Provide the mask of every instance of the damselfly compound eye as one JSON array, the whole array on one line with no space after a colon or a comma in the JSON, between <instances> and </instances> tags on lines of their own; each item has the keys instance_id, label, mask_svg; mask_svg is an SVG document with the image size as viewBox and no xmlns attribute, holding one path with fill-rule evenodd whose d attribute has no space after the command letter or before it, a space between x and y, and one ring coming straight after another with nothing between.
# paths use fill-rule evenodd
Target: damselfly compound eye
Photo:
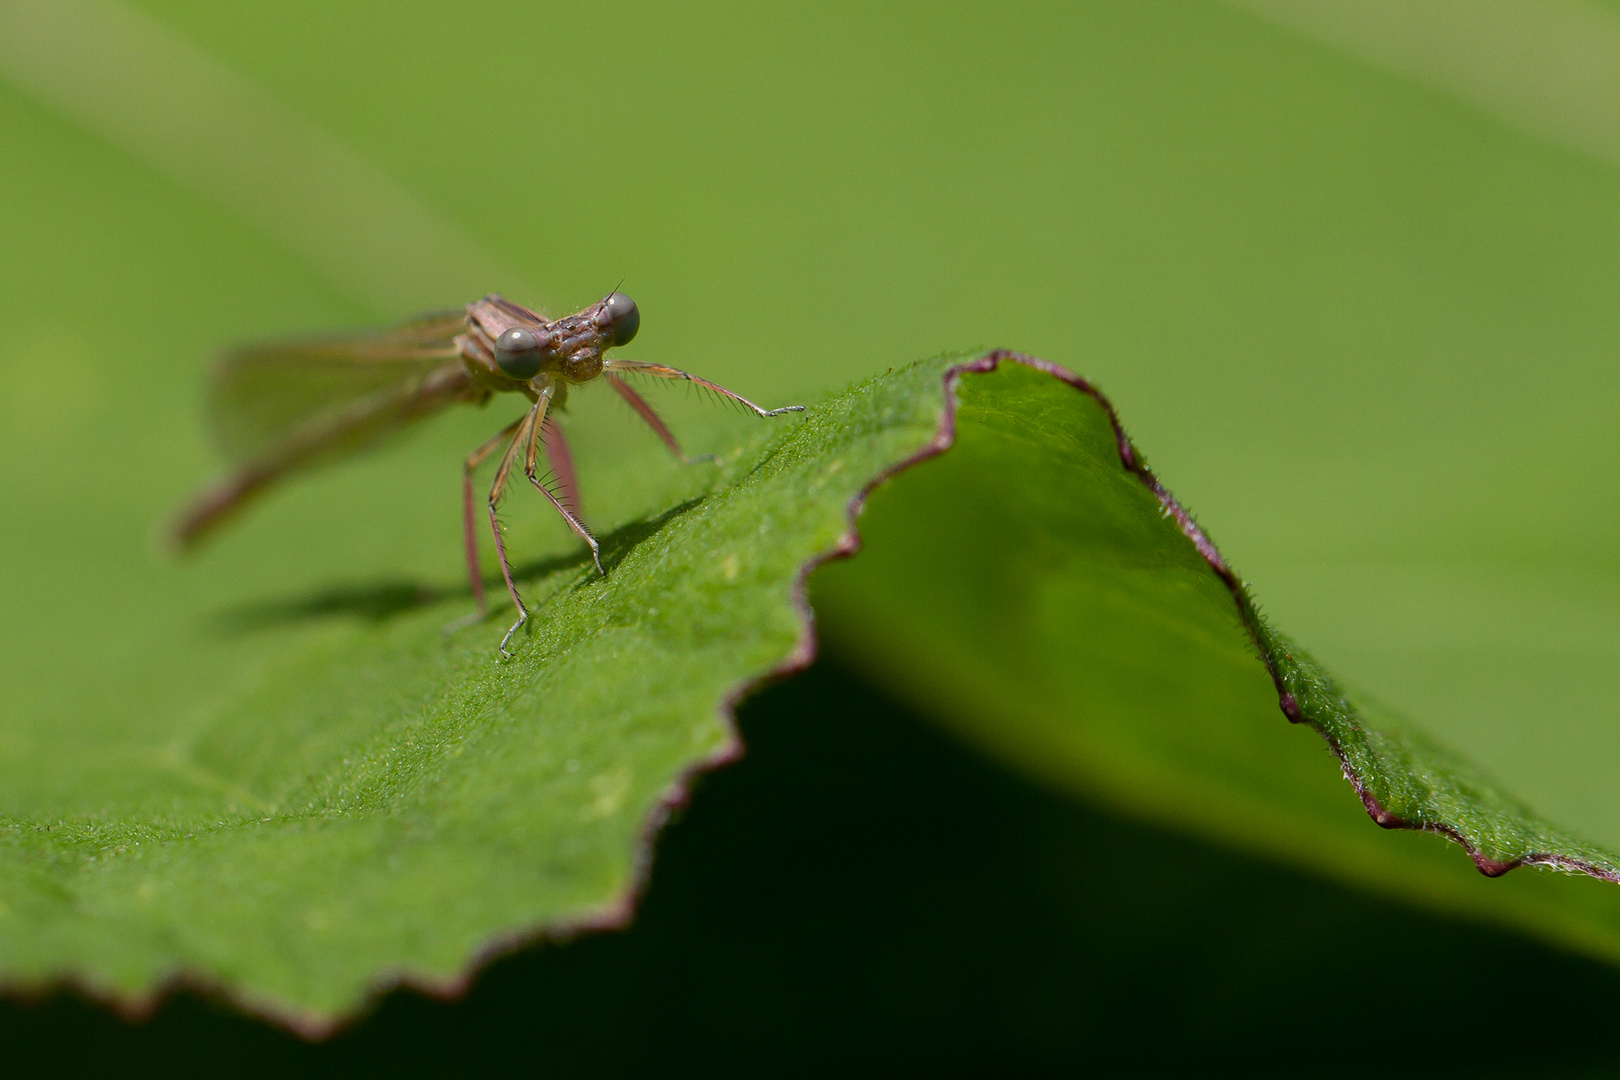
<instances>
[{"instance_id":1,"label":"damselfly compound eye","mask_svg":"<svg viewBox=\"0 0 1620 1080\"><path fill-rule=\"evenodd\" d=\"M497 340L495 350L497 365L504 374L511 378L525 380L534 376L541 368L541 342L533 330L520 327L513 327L503 332Z\"/></svg>"},{"instance_id":2,"label":"damselfly compound eye","mask_svg":"<svg viewBox=\"0 0 1620 1080\"><path fill-rule=\"evenodd\" d=\"M594 321L606 333L608 347L625 345L634 338L639 328L639 312L634 302L626 295L614 291L603 303Z\"/></svg>"}]
</instances>

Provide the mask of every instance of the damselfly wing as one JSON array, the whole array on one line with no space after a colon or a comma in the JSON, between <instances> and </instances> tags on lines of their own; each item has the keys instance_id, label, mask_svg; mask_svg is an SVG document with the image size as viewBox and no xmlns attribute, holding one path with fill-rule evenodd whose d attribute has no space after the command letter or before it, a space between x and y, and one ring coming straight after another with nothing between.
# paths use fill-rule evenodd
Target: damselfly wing
<instances>
[{"instance_id":1,"label":"damselfly wing","mask_svg":"<svg viewBox=\"0 0 1620 1080\"><path fill-rule=\"evenodd\" d=\"M275 482L295 472L345 457L377 444L407 425L468 397L473 388L454 340L465 326L465 316L458 312L425 317L382 333L249 346L226 352L213 368L209 393L209 421L216 444L234 467L200 495L177 520L172 534L180 548L193 548Z\"/></svg>"},{"instance_id":2,"label":"damselfly wing","mask_svg":"<svg viewBox=\"0 0 1620 1080\"><path fill-rule=\"evenodd\" d=\"M465 327L465 312L457 311L428 315L383 333L244 347L226 354L215 367L210 394L210 420L217 445L233 462L243 463L262 456L311 423L326 423L362 402L402 397L442 368L462 368L455 338Z\"/></svg>"}]
</instances>

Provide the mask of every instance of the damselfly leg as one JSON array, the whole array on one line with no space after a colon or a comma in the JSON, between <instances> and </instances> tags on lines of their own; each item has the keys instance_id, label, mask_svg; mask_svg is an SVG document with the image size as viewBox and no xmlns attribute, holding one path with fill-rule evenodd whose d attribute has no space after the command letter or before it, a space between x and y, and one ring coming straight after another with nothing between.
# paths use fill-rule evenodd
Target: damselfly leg
<instances>
[{"instance_id":1,"label":"damselfly leg","mask_svg":"<svg viewBox=\"0 0 1620 1080\"><path fill-rule=\"evenodd\" d=\"M541 434L561 500L576 518L584 518L583 503L571 452L557 415L553 412L541 427Z\"/></svg>"},{"instance_id":2,"label":"damselfly leg","mask_svg":"<svg viewBox=\"0 0 1620 1080\"><path fill-rule=\"evenodd\" d=\"M464 461L463 492L463 511L464 541L470 585L476 604L476 611L447 625L443 631L448 635L488 617L488 604L479 563L477 537L477 521L473 480L477 468L505 441L510 438L523 421L521 416L475 450Z\"/></svg>"},{"instance_id":3,"label":"damselfly leg","mask_svg":"<svg viewBox=\"0 0 1620 1080\"><path fill-rule=\"evenodd\" d=\"M518 613L518 618L505 634L498 648L502 656L509 658L511 654L506 649L506 644L517 630L527 621L528 611L514 583L504 547L504 540L498 516L498 507L510 477L511 471L519 450L527 438L536 419L536 414L543 411L546 398L542 398L522 418L500 461L488 498L488 516L504 581Z\"/></svg>"},{"instance_id":4,"label":"damselfly leg","mask_svg":"<svg viewBox=\"0 0 1620 1080\"><path fill-rule=\"evenodd\" d=\"M693 458L686 455L673 434L649 403L623 379L611 372L605 376L612 387L663 442L679 461L688 465L709 461L719 462L718 455L704 454Z\"/></svg>"},{"instance_id":5,"label":"damselfly leg","mask_svg":"<svg viewBox=\"0 0 1620 1080\"><path fill-rule=\"evenodd\" d=\"M537 465L540 436L540 422L537 422L528 433L525 457L525 474L533 486L542 493L573 530L588 544L598 573L605 576L605 570L601 564L599 543L591 532L575 515L546 485L538 475ZM543 411L539 421L544 421L543 410L549 398L544 395L538 408Z\"/></svg>"},{"instance_id":6,"label":"damselfly leg","mask_svg":"<svg viewBox=\"0 0 1620 1080\"><path fill-rule=\"evenodd\" d=\"M740 404L762 418L772 417L791 412L804 412L806 407L797 405L768 410L717 384L679 369L655 363L612 358L603 360L603 369L612 379L616 373L640 375L689 382ZM679 455L680 451L666 428L647 405L626 385L620 392L675 452ZM623 380L615 379L616 390Z\"/></svg>"}]
</instances>

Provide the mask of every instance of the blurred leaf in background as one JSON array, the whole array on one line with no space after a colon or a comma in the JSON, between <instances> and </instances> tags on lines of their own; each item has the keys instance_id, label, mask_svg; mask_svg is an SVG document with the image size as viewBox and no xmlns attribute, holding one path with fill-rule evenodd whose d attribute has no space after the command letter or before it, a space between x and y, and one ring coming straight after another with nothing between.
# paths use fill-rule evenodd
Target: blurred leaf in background
<instances>
[{"instance_id":1,"label":"blurred leaf in background","mask_svg":"<svg viewBox=\"0 0 1620 1080\"><path fill-rule=\"evenodd\" d=\"M4 450L1 606L16 626L0 659L7 713L0 753L24 754L22 728L70 738L75 716L140 699L144 651L191 605L307 594L346 580L454 579L456 463L489 418L448 418L407 445L294 490L188 570L156 565L146 551L147 529L211 466L200 424L201 369L211 350L245 337L390 319L499 287L568 308L623 282L648 314L637 355L692 368L755 397L794 401L948 347L1013 345L1082 371L1108 390L1156 467L1249 578L1271 615L1353 685L1410 715L1568 829L1620 845L1620 800L1614 784L1620 607L1612 554L1620 444L1613 435L1620 180L1601 133L1614 99L1601 82L1530 99L1572 55L1605 57L1620 11L1593 4L1419 5L1429 21L1396 18L1385 5L1185 2L975 7L499 6L288 4L258 11L201 4L84 5L101 34L55 32L43 5L0 3L0 310L0 450ZM584 480L651 449L606 414L579 428ZM829 616L821 628L833 648L858 636ZM697 409L680 420L699 435L719 422Z\"/></svg>"}]
</instances>

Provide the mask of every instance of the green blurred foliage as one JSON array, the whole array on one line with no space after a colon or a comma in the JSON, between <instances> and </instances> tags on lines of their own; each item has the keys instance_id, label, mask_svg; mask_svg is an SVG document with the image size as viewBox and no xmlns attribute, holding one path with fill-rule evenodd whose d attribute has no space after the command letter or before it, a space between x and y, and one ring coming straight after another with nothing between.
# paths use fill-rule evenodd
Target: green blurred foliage
<instances>
[{"instance_id":1,"label":"green blurred foliage","mask_svg":"<svg viewBox=\"0 0 1620 1080\"><path fill-rule=\"evenodd\" d=\"M168 26L357 149L567 308L623 279L648 314L639 354L698 368L746 393L802 399L883 366L947 348L1010 345L1069 364L1107 388L1162 471L1258 587L1266 606L1333 666L1468 750L1543 809L1602 840L1620 837L1620 813L1605 768L1620 742L1607 718L1618 633L1610 554L1619 457L1610 419L1620 312L1612 268L1620 230L1614 170L1515 131L1469 107L1216 3L1150 1L1063 5L802 7L282 4L260 9L197 3L144 5ZM0 88L7 144L0 181L7 206L5 277L8 500L19 540L106 558L103 539L49 523L58 494L101 490L154 515L207 468L195 414L196 373L209 350L245 336L407 315L362 308L228 216L10 89ZM397 480L371 499L427 559L448 549L443 507L396 519L424 502ZM93 441L65 434L126 415L124 476L101 471ZM345 564L396 551L347 521L332 554ZM36 574L30 593L8 582L7 604L35 611L50 587ZM421 460L445 461L474 435L460 427ZM67 618L33 635L43 650L65 647ZM93 298L91 318L66 298Z\"/></svg>"},{"instance_id":2,"label":"green blurred foliage","mask_svg":"<svg viewBox=\"0 0 1620 1080\"><path fill-rule=\"evenodd\" d=\"M1008 344L1093 376L1112 396L1157 468L1256 585L1270 613L1336 671L1474 757L1559 823L1613 845L1620 837L1620 797L1611 783L1620 601L1612 570L1616 305L1617 185L1614 170L1511 129L1469 107L1214 2L1118 2L1069 5L780 7L282 4L258 9L197 3L141 4L165 25L352 146L540 288L555 310L593 299L621 278L647 315L633 355L689 366L756 398L793 400L945 348ZM75 717L151 693L138 676L149 641L192 632L180 614L214 585L149 557L146 529L212 466L199 419L200 371L211 350L244 337L398 317L323 277L223 208L0 81L0 313L10 330L0 348L1 611L17 614L0 660L6 702L0 756L28 755L31 740L57 740L75 754ZM448 418L398 450L310 482L206 554L201 573L244 604L375 580L455 580L455 464L495 417ZM578 427L585 481L657 450L604 412ZM565 549L566 538L534 515L530 558ZM607 492L604 513L628 512L634 499ZM300 551L294 572L270 553Z\"/></svg>"}]
</instances>

